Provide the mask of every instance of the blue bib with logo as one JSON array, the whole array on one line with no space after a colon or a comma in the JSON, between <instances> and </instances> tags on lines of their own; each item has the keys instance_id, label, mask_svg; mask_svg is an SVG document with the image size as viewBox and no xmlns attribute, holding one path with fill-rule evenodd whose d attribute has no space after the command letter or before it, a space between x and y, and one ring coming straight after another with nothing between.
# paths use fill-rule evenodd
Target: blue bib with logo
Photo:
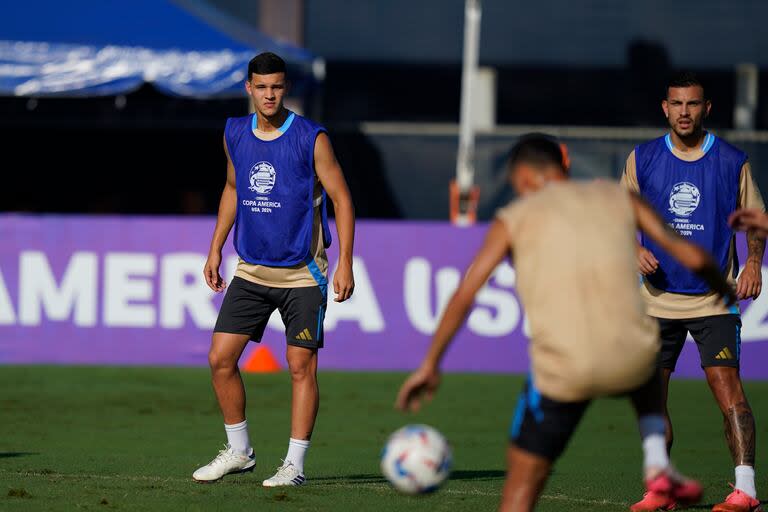
<instances>
[{"instance_id":1,"label":"blue bib with logo","mask_svg":"<svg viewBox=\"0 0 768 512\"><path fill-rule=\"evenodd\" d=\"M315 206L321 208L324 244L327 248L331 242L325 205L326 197L324 189L317 201L313 198L316 181L314 162L314 146L317 137L325 128L291 112L281 128L282 135L272 141L261 140L253 133L255 115L228 119L225 128L225 142L236 173L237 207L235 223L234 246L239 256L247 263L281 267L292 266L311 258L312 233Z\"/></svg>"},{"instance_id":2,"label":"blue bib with logo","mask_svg":"<svg viewBox=\"0 0 768 512\"><path fill-rule=\"evenodd\" d=\"M686 239L699 245L712 254L722 271L726 272L734 234L727 222L728 216L737 208L741 168L747 160L746 154L711 134L707 134L702 148L704 157L692 162L685 161L672 154L672 143L669 135L651 141L637 147L635 151L638 183L641 195L652 204L670 226ZM644 278L657 289L676 293L699 294L709 291L708 284L664 252L655 242L643 235L641 244L651 251L660 263L657 271Z\"/></svg>"}]
</instances>

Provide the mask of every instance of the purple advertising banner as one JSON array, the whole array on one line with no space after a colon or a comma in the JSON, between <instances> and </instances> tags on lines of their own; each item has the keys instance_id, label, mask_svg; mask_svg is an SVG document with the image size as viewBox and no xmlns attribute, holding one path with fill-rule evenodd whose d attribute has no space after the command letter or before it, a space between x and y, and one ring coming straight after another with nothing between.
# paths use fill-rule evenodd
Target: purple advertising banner
<instances>
[{"instance_id":1,"label":"purple advertising banner","mask_svg":"<svg viewBox=\"0 0 768 512\"><path fill-rule=\"evenodd\" d=\"M43 216L0 215L0 364L206 365L210 336L222 298L205 287L202 274L215 218ZM407 370L419 364L442 310L483 238L486 227L457 228L445 223L360 221L357 226L355 249L355 295L343 305L329 301L326 323L326 346L321 353L321 368L344 370ZM503 262L478 295L474 307L445 361L445 370L479 372L527 372L528 364L525 316L515 291L515 270ZM748 378L768 380L768 293L755 302L742 304L742 374ZM274 314L262 342L283 362L285 338L279 315ZM678 376L702 377L695 345L688 342L678 366ZM222 273L229 280L238 261L230 243L226 245ZM334 244L329 253L332 269L338 250ZM251 355L257 344L251 344L244 358Z\"/></svg>"}]
</instances>

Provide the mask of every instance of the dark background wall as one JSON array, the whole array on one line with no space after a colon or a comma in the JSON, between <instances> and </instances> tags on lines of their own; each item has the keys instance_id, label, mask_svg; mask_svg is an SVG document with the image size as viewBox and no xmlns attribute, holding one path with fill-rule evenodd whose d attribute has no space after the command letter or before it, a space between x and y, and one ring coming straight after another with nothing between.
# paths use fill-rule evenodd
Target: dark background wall
<instances>
[{"instance_id":1,"label":"dark background wall","mask_svg":"<svg viewBox=\"0 0 768 512\"><path fill-rule=\"evenodd\" d=\"M704 80L714 105L710 128L731 128L736 62L756 62L762 69L757 123L760 130L768 127L768 42L761 25L768 17L768 2L753 0L699 0L626 2L611 0L541 0L535 3L484 0L481 62L498 70L497 120L502 124L645 126L664 128L659 106L668 73L681 68L694 68ZM445 218L447 210L447 182L454 170L456 137L438 139L408 135L375 136L363 132L358 124L365 121L457 122L458 118L461 46L463 31L463 0L383 0L379 1L305 0L305 45L328 62L320 111L312 113L328 126L361 217ZM225 118L246 113L245 100L200 101L166 97L147 85L124 98L70 99L0 98L0 139L6 155L4 183L0 190L0 211L135 213L214 213L224 179L224 160L221 139ZM600 167L604 174L616 174L630 142L608 144L597 141L583 150L583 174ZM483 198L501 201L495 192L502 184L500 157L513 137L485 145ZM206 0L256 27L259 23L258 3L244 0ZM483 213L493 212L494 203L483 203ZM417 189L420 195L415 202L407 200Z\"/></svg>"},{"instance_id":2,"label":"dark background wall","mask_svg":"<svg viewBox=\"0 0 768 512\"><path fill-rule=\"evenodd\" d=\"M656 42L668 48L671 61L678 66L704 68L731 68L734 63L746 61L768 66L768 39L761 37L768 14L768 3L763 0L654 0L632 1L600 0L540 0L532 3L504 0L483 0L481 61L494 65L525 64L600 67L621 67L627 64L626 49L633 40L641 39ZM396 61L456 63L461 59L464 0L392 0L382 1L306 0L306 22L305 43L309 49L331 61L341 60ZM210 0L230 4L234 0Z\"/></svg>"}]
</instances>

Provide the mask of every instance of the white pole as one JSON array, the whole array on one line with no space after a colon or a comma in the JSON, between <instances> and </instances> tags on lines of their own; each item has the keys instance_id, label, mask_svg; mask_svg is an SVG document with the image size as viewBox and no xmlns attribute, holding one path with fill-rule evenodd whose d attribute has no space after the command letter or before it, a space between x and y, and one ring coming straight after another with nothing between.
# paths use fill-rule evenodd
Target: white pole
<instances>
[{"instance_id":1,"label":"white pole","mask_svg":"<svg viewBox=\"0 0 768 512\"><path fill-rule=\"evenodd\" d=\"M465 0L465 19L461 94L459 141L456 172L456 181L461 198L468 196L474 181L474 162L475 128L472 116L475 77L477 73L479 48L481 12L481 0ZM458 224L464 224L468 222L464 211L459 210Z\"/></svg>"}]
</instances>

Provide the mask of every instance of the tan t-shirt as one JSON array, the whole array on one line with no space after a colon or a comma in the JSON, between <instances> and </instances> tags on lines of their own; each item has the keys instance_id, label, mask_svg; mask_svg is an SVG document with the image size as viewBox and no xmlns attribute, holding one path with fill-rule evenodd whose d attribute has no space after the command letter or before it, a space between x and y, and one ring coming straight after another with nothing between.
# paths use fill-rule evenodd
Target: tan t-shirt
<instances>
[{"instance_id":1,"label":"tan t-shirt","mask_svg":"<svg viewBox=\"0 0 768 512\"><path fill-rule=\"evenodd\" d=\"M512 203L498 212L497 216L507 228L512 242L512 254L517 275L517 289L529 320L531 332L530 355L535 386L548 398L566 401L573 401L624 392L637 387L648 379L654 369L659 348L657 324L647 314L637 286L635 243L636 223L628 193L616 183L593 181L552 183L537 193Z\"/></svg>"},{"instance_id":2,"label":"tan t-shirt","mask_svg":"<svg viewBox=\"0 0 768 512\"><path fill-rule=\"evenodd\" d=\"M239 258L235 276L260 285L277 288L293 288L317 286L318 283L310 271L306 263L302 263L287 267L278 267L250 264ZM314 192L315 204L313 220L311 251L315 262L323 275L327 277L328 261L322 234L321 207L322 185L316 176ZM266 132L259 130L253 130L256 136L264 140L274 140L283 134L280 130Z\"/></svg>"},{"instance_id":3,"label":"tan t-shirt","mask_svg":"<svg viewBox=\"0 0 768 512\"><path fill-rule=\"evenodd\" d=\"M648 314L654 317L673 319L695 318L732 313L719 296L713 292L702 294L683 294L668 292L657 289L644 279L641 292L647 304ZM746 162L741 168L738 207L766 209L759 190L753 179L750 163ZM621 180L622 185L629 190L640 193L637 175L635 151L633 150L628 156ZM672 152L677 157L686 161L696 161L707 154L701 149L685 152L673 148ZM735 246L732 239L730 255L727 264L726 277L733 286L736 280L733 278L735 262Z\"/></svg>"}]
</instances>

